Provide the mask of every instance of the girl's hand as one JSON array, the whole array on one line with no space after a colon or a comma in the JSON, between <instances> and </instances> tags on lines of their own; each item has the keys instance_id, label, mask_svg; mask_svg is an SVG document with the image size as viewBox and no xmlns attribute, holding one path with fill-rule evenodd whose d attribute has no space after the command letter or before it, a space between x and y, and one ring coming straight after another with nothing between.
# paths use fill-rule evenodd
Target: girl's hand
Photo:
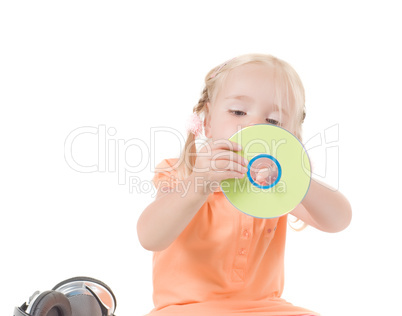
<instances>
[{"instance_id":1,"label":"girl's hand","mask_svg":"<svg viewBox=\"0 0 402 316\"><path fill-rule=\"evenodd\" d=\"M199 184L201 183L201 189L203 190L203 194L207 195L214 191L218 188L221 181L230 178L242 178L247 171L247 166L248 162L240 155L233 151L241 151L241 146L238 144L229 140L222 139L215 141L209 140L204 147L201 148L197 155L192 175L197 184L197 189L199 189Z\"/></svg>"}]
</instances>

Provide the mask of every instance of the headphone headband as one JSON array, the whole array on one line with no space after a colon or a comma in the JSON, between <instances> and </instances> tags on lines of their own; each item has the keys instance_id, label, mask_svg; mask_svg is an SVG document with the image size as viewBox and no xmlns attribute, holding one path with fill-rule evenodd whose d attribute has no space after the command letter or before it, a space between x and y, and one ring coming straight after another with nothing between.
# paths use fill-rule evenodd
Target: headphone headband
<instances>
[{"instance_id":1,"label":"headphone headband","mask_svg":"<svg viewBox=\"0 0 402 316\"><path fill-rule=\"evenodd\" d=\"M102 311L102 316L112 316L116 308L116 299L111 289L104 283L96 279L88 277L74 277L61 282L55 286L52 290L60 292L70 299L72 296L81 295L93 295L97 300L101 307Z\"/></svg>"}]
</instances>

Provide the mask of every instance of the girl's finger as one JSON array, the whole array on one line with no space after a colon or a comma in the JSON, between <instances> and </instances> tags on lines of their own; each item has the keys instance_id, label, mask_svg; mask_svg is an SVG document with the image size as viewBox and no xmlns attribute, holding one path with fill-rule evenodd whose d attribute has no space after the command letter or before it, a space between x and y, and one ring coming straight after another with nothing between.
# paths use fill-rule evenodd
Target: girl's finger
<instances>
[{"instance_id":1,"label":"girl's finger","mask_svg":"<svg viewBox=\"0 0 402 316\"><path fill-rule=\"evenodd\" d=\"M240 179L244 177L245 175L245 173L243 173L235 171L226 171L221 173L217 176L216 181L220 181L219 182L226 179L234 178L238 178Z\"/></svg>"},{"instance_id":2,"label":"girl's finger","mask_svg":"<svg viewBox=\"0 0 402 316\"><path fill-rule=\"evenodd\" d=\"M243 157L241 155L231 151L225 151L219 150L221 151L215 152L213 153L211 157L211 161L219 160L223 160L234 161L245 166L249 165L248 164L248 161Z\"/></svg>"},{"instance_id":3,"label":"girl's finger","mask_svg":"<svg viewBox=\"0 0 402 316\"><path fill-rule=\"evenodd\" d=\"M211 145L213 149L228 149L234 151L241 151L242 149L241 145L233 141L232 141L225 139L220 139L222 140L218 140L211 142Z\"/></svg>"},{"instance_id":4,"label":"girl's finger","mask_svg":"<svg viewBox=\"0 0 402 316\"><path fill-rule=\"evenodd\" d=\"M211 161L211 170L218 172L233 171L243 173L247 172L248 169L240 163L234 162L236 161L224 160L214 160L216 161Z\"/></svg>"}]
</instances>

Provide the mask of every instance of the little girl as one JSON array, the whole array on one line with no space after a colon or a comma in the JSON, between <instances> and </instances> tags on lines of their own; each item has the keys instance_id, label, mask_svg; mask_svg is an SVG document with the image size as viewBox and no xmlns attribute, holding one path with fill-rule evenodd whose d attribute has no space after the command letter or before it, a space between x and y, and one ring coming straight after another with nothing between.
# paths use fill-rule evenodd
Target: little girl
<instances>
[{"instance_id":1,"label":"little girl","mask_svg":"<svg viewBox=\"0 0 402 316\"><path fill-rule=\"evenodd\" d=\"M225 197L219 186L222 180L230 178L242 178L247 170L247 161L235 152L241 151L240 145L228 140L234 133L247 126L264 123L277 125L291 132L301 141L302 124L305 118L304 105L304 89L298 75L288 63L269 55L249 54L232 59L213 69L207 74L201 98L193 110L196 125L189 129L187 141L180 157L162 160L152 181L158 190L156 198L142 213L137 224L139 241L145 249L153 251L153 299L155 307L147 316L185 315L192 316L253 315L257 316L280 315L320 315L307 309L295 306L281 298L284 285L284 255L287 224L287 215L270 219L255 218L237 210ZM351 219L351 207L346 198L340 193L313 179L304 200L290 213L307 224L325 232L338 232L347 227ZM195 141L203 129L207 140L206 144L197 152Z\"/></svg>"}]
</instances>

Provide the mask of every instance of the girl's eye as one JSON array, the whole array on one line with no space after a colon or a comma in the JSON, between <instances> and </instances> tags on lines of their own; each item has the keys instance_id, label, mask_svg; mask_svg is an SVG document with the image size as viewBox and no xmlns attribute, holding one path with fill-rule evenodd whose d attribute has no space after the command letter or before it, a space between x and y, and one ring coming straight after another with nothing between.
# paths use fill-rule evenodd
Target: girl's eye
<instances>
[{"instance_id":1,"label":"girl's eye","mask_svg":"<svg viewBox=\"0 0 402 316\"><path fill-rule=\"evenodd\" d=\"M245 112L238 110L229 110L230 113L235 115L236 116L242 116L246 115L246 112ZM267 122L274 125L281 126L281 123L279 121L269 118L265 120L267 121Z\"/></svg>"},{"instance_id":2,"label":"girl's eye","mask_svg":"<svg viewBox=\"0 0 402 316\"><path fill-rule=\"evenodd\" d=\"M267 119L267 122L271 124L280 126L281 125L279 121L272 119Z\"/></svg>"},{"instance_id":3,"label":"girl's eye","mask_svg":"<svg viewBox=\"0 0 402 316\"><path fill-rule=\"evenodd\" d=\"M245 112L238 110L230 110L229 112L237 116L241 116L246 114Z\"/></svg>"}]
</instances>

